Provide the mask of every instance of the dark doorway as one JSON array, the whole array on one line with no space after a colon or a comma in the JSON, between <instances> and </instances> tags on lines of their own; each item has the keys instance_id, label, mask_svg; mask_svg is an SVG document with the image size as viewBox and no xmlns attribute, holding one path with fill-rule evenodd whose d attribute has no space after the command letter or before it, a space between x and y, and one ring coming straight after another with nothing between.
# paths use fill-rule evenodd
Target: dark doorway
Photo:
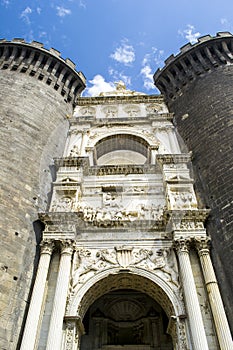
<instances>
[{"instance_id":1,"label":"dark doorway","mask_svg":"<svg viewBox=\"0 0 233 350\"><path fill-rule=\"evenodd\" d=\"M106 350L111 350L120 349L123 345L125 350L129 350L133 349L137 350L172 350L172 339L166 332L168 321L166 314L158 303L146 294L133 290L118 290L106 294L101 297L92 304L85 316L83 321L86 334L82 336L81 343L81 350Z\"/></svg>"}]
</instances>

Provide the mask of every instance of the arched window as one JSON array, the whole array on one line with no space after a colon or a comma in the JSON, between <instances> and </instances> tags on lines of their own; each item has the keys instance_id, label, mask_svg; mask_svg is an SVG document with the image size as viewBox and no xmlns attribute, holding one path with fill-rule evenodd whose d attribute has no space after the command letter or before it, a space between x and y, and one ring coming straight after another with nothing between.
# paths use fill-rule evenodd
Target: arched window
<instances>
[{"instance_id":1,"label":"arched window","mask_svg":"<svg viewBox=\"0 0 233 350\"><path fill-rule=\"evenodd\" d=\"M143 139L134 135L126 134L119 134L102 138L95 146L95 151L96 161L97 165L112 165L135 164L144 164L149 162L149 146L147 142Z\"/></svg>"}]
</instances>

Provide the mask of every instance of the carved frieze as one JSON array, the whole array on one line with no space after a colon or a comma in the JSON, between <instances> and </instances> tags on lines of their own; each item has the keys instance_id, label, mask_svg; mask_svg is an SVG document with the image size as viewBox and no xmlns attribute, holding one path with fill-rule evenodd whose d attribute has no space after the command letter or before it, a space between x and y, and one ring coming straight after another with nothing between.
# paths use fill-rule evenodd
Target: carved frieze
<instances>
[{"instance_id":1,"label":"carved frieze","mask_svg":"<svg viewBox=\"0 0 233 350\"><path fill-rule=\"evenodd\" d=\"M149 174L153 173L154 174L157 170L158 172L158 167L155 165L151 164L137 165L128 164L126 165L114 165L102 166L90 167L88 170L88 175L104 176L109 175L120 175L139 174Z\"/></svg>"},{"instance_id":2,"label":"carved frieze","mask_svg":"<svg viewBox=\"0 0 233 350\"><path fill-rule=\"evenodd\" d=\"M69 196L64 196L56 199L52 202L51 211L69 212L74 210L74 198L73 198Z\"/></svg>"},{"instance_id":3,"label":"carved frieze","mask_svg":"<svg viewBox=\"0 0 233 350\"><path fill-rule=\"evenodd\" d=\"M163 105L160 103L154 103L152 104L148 104L146 107L146 111L150 114L155 114L160 113L162 112L164 107L166 106L164 105Z\"/></svg>"},{"instance_id":4,"label":"carved frieze","mask_svg":"<svg viewBox=\"0 0 233 350\"><path fill-rule=\"evenodd\" d=\"M93 107L89 106L85 106L81 108L80 109L78 115L81 116L94 116L96 111L97 110Z\"/></svg>"},{"instance_id":5,"label":"carved frieze","mask_svg":"<svg viewBox=\"0 0 233 350\"><path fill-rule=\"evenodd\" d=\"M118 115L118 110L117 106L112 105L108 105L108 106L103 108L103 111L106 118L116 118Z\"/></svg>"},{"instance_id":6,"label":"carved frieze","mask_svg":"<svg viewBox=\"0 0 233 350\"><path fill-rule=\"evenodd\" d=\"M168 218L169 216L168 221L170 224L176 235L190 235L191 233L199 236L201 235L205 235L205 231L204 224L206 219L209 214L209 210L205 209L201 210L199 209L195 209L197 210L171 210L167 212Z\"/></svg>"},{"instance_id":7,"label":"carved frieze","mask_svg":"<svg viewBox=\"0 0 233 350\"><path fill-rule=\"evenodd\" d=\"M129 117L134 117L138 116L138 115L140 111L139 106L135 105L131 105L133 104L129 105L125 107L124 106L124 110L128 116Z\"/></svg>"},{"instance_id":8,"label":"carved frieze","mask_svg":"<svg viewBox=\"0 0 233 350\"><path fill-rule=\"evenodd\" d=\"M87 204L80 202L77 204L76 209L77 212L81 213L83 220L92 224L99 227L104 227L115 226L121 222L128 221L133 222L131 221L140 220L159 221L163 219L164 208L161 204L155 205L138 204L135 208L127 208L121 206L119 196L107 193L105 193L103 200L103 207L99 207L95 208Z\"/></svg>"},{"instance_id":9,"label":"carved frieze","mask_svg":"<svg viewBox=\"0 0 233 350\"><path fill-rule=\"evenodd\" d=\"M129 246L123 246L110 249L92 250L83 248L77 249L77 261L72 278L72 288L74 292L78 283L82 283L94 274L104 269L113 268L111 267L128 268L139 267L160 275L165 280L172 283L176 286L178 286L178 275L176 261L174 253L169 249L164 249L152 250L144 248L136 248Z\"/></svg>"},{"instance_id":10,"label":"carved frieze","mask_svg":"<svg viewBox=\"0 0 233 350\"><path fill-rule=\"evenodd\" d=\"M185 190L185 191L178 189L180 188L172 187L168 187L167 196L168 203L168 207L171 209L192 209L197 208L197 203L193 189L191 187Z\"/></svg>"}]
</instances>

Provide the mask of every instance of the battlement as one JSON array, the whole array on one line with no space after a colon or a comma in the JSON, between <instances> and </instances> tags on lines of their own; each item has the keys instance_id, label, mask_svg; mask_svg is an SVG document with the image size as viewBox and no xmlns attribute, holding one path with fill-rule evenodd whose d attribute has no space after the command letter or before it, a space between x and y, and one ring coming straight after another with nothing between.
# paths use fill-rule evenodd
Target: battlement
<instances>
[{"instance_id":1,"label":"battlement","mask_svg":"<svg viewBox=\"0 0 233 350\"><path fill-rule=\"evenodd\" d=\"M16 38L11 41L8 41L4 39L0 40L0 69L5 70L16 71L20 73L24 73L46 83L56 90L62 95L67 102L74 102L76 98L82 91L85 87L85 78L82 72L75 71L75 64L69 59L63 59L60 54L60 52L52 48L48 50L41 43L34 41L27 43L22 39Z\"/></svg>"},{"instance_id":2,"label":"battlement","mask_svg":"<svg viewBox=\"0 0 233 350\"><path fill-rule=\"evenodd\" d=\"M187 86L198 77L221 66L226 65L233 64L233 35L228 32L220 32L214 37L207 35L199 38L197 43L193 44L193 45L189 43L181 47L180 51L176 56L172 55L166 59L164 68L157 70L154 75L154 80L155 84L167 99L176 99Z\"/></svg>"}]
</instances>

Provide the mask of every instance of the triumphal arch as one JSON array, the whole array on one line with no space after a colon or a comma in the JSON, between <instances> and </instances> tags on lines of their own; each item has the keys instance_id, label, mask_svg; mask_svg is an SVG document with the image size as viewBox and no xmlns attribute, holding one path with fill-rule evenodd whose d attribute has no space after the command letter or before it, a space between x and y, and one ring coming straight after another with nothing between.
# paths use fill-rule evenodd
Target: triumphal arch
<instances>
[{"instance_id":1,"label":"triumphal arch","mask_svg":"<svg viewBox=\"0 0 233 350\"><path fill-rule=\"evenodd\" d=\"M117 83L115 91L95 97L79 97L73 115L69 117L70 126L63 157L54 159L54 167L56 174L52 187L50 204L47 212L39 213L44 229L39 264L24 332L21 349L66 350L150 350L219 349L219 343L227 346L220 349L229 349L229 331L209 252L210 241L205 230L205 222L210 212L198 203L192 176L191 156L175 131L170 114L161 96L151 96L127 90L122 83Z\"/></svg>"}]
</instances>

